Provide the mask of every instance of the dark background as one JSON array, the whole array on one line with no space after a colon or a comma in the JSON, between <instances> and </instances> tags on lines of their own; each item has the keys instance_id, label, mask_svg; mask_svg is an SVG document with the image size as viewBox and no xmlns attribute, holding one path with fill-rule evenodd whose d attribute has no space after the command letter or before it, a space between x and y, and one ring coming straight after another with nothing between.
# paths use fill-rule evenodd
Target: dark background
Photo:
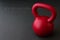
<instances>
[{"instance_id":1,"label":"dark background","mask_svg":"<svg viewBox=\"0 0 60 40\"><path fill-rule=\"evenodd\" d=\"M60 15L59 17L60 13L60 1L58 0L0 0L0 40L60 40L60 24L59 26L60 22L60 17L59 19ZM31 8L34 3L36 3L37 2L41 2L49 4L53 6L54 6L55 10L56 8L57 16L54 22L55 32L54 34L56 35L46 38L41 38L40 36L40 38L35 35L32 29L32 23L34 20L34 15L33 17ZM42 15L50 16L51 15L50 11L49 11L45 9L40 9L42 8L38 9L39 14Z\"/></svg>"}]
</instances>

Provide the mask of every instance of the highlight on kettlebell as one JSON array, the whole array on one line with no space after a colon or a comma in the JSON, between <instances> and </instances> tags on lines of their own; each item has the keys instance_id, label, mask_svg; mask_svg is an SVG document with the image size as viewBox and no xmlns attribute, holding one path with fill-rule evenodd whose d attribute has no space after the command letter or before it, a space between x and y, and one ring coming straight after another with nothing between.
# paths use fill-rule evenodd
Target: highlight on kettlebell
<instances>
[{"instance_id":1,"label":"highlight on kettlebell","mask_svg":"<svg viewBox=\"0 0 60 40\"><path fill-rule=\"evenodd\" d=\"M32 7L32 13L35 18L35 19L32 26L34 33L39 36L47 36L53 33L54 31L54 26L53 21L55 20L56 16L56 12L54 7L50 5L43 3L35 3ZM37 8L43 8L49 10L51 12L51 16L50 17L46 16L42 16L38 15Z\"/></svg>"}]
</instances>

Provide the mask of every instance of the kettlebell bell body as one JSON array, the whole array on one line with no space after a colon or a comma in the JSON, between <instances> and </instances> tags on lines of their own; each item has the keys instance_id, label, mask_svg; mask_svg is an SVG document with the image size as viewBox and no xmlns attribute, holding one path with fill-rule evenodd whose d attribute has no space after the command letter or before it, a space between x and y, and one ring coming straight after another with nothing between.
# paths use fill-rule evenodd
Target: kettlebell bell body
<instances>
[{"instance_id":1,"label":"kettlebell bell body","mask_svg":"<svg viewBox=\"0 0 60 40\"><path fill-rule=\"evenodd\" d=\"M35 19L32 26L33 30L35 33L36 34L39 36L47 36L51 34L51 32L52 34L54 30L54 26L53 22L56 16L56 12L54 8L52 6L45 4L41 3L37 3L33 5L32 10L32 14L34 15ZM37 10L36 12L37 8L43 8L47 9L52 12L52 14L50 18L47 16L39 16Z\"/></svg>"},{"instance_id":2,"label":"kettlebell bell body","mask_svg":"<svg viewBox=\"0 0 60 40\"><path fill-rule=\"evenodd\" d=\"M36 17L33 23L33 29L35 33L39 36L45 36L49 35L53 32L54 26L53 28L53 23L50 23L47 21L48 17L46 16L42 16L40 17Z\"/></svg>"}]
</instances>

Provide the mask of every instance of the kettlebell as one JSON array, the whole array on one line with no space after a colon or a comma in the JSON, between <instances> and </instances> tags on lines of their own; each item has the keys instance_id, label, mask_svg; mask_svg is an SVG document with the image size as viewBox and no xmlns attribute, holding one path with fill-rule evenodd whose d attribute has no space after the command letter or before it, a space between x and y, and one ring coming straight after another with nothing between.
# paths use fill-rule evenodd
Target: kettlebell
<instances>
[{"instance_id":1,"label":"kettlebell","mask_svg":"<svg viewBox=\"0 0 60 40\"><path fill-rule=\"evenodd\" d=\"M54 26L53 21L55 20L56 16L56 11L53 6L49 5L50 4L40 3L35 3L32 7L32 13L35 19L32 25L33 30L36 35L40 36L44 37L42 36L47 36L53 33L54 31ZM49 10L51 12L51 16L50 17L46 16L44 16L38 15L37 8L41 8Z\"/></svg>"}]
</instances>

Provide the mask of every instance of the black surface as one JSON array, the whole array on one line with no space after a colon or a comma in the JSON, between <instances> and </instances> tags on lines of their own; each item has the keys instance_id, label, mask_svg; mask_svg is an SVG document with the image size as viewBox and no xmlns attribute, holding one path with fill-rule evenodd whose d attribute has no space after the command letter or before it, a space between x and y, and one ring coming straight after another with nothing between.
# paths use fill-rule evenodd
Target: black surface
<instances>
[{"instance_id":1,"label":"black surface","mask_svg":"<svg viewBox=\"0 0 60 40\"><path fill-rule=\"evenodd\" d=\"M60 11L60 4L59 4L59 1L41 1L41 2L44 2L53 5L56 8L56 11L57 11L57 16L54 22L54 26L55 26L55 33L54 33L54 36L52 36L47 38L45 37L45 38L42 38L41 37L40 38L35 35L32 29L32 23L34 21L34 18L31 11L31 8L34 3L38 1L33 1L31 0L31 1L27 1L27 0L26 1L0 1L0 40L60 40L60 25L59 24L60 24L60 16L59 15L60 15L60 12L59 11ZM42 10L38 9L38 11L40 15L46 15L46 16L50 16L52 14L48 11L44 9L41 9ZM40 2L40 1L39 1Z\"/></svg>"}]
</instances>

